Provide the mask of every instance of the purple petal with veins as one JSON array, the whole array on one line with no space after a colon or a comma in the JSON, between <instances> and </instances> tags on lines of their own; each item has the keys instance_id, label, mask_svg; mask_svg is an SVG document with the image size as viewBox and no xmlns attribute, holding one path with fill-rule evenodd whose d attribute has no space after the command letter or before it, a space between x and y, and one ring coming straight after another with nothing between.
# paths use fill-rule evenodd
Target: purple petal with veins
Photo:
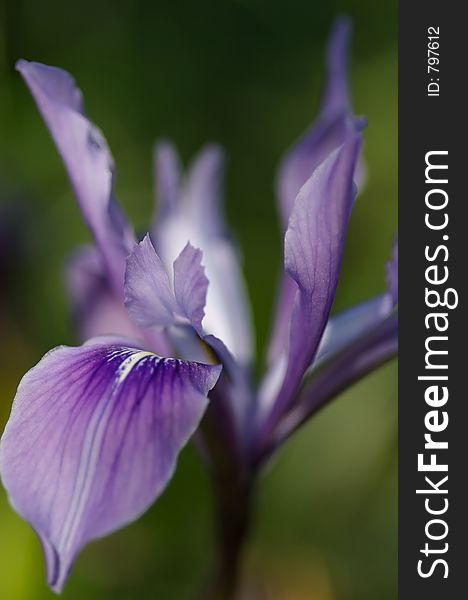
<instances>
[{"instance_id":1,"label":"purple petal with veins","mask_svg":"<svg viewBox=\"0 0 468 600\"><path fill-rule=\"evenodd\" d=\"M285 238L285 271L294 281L297 288L291 319L289 338L289 347L284 350L278 361L284 361L283 354L287 353L287 365L281 387L264 427L266 431L273 426L290 403L300 384L302 378L312 361L326 325L337 286L348 222L356 191L353 180L360 144L360 135L350 129L345 143L330 156L314 173L307 183L303 186L296 200Z\"/></svg>"},{"instance_id":2,"label":"purple petal with veins","mask_svg":"<svg viewBox=\"0 0 468 600\"><path fill-rule=\"evenodd\" d=\"M66 71L38 63L21 60L16 65L32 94L62 158L83 216L95 239L115 292L121 296L126 254L130 251L133 241L133 234L113 197L114 164L106 142L101 133L84 115L82 96L73 79Z\"/></svg>"},{"instance_id":3,"label":"purple petal with veins","mask_svg":"<svg viewBox=\"0 0 468 600\"><path fill-rule=\"evenodd\" d=\"M342 18L336 22L329 39L327 51L327 78L321 110L318 118L286 155L280 164L276 184L276 192L283 230L287 229L289 220L297 194L318 166L338 147L343 143L350 127L362 127L363 121L353 117L350 105L347 80L347 58L351 26L347 19ZM268 347L268 360L270 367L281 353L284 347L284 341L288 336L296 288L294 283L290 278L283 276L280 282L278 297L271 337ZM355 178L356 184L361 185L359 174L364 170L358 162Z\"/></svg>"},{"instance_id":4,"label":"purple petal with veins","mask_svg":"<svg viewBox=\"0 0 468 600\"><path fill-rule=\"evenodd\" d=\"M326 159L333 150L343 143L348 126L347 122L352 118L349 99L347 80L347 58L351 26L345 18L337 21L329 39L327 54L327 76L326 87L320 114L317 120L287 154L280 165L277 181L277 193L280 212L284 229L286 229L295 199L300 189L309 178L315 169Z\"/></svg>"},{"instance_id":5,"label":"purple petal with veins","mask_svg":"<svg viewBox=\"0 0 468 600\"><path fill-rule=\"evenodd\" d=\"M120 340L96 339L81 347L59 347L50 352L26 374L19 386L10 417L0 444L0 472L12 505L33 527L41 540L46 558L49 584L56 593L61 590L77 553L88 541L102 536L134 520L152 504L165 488L174 471L177 455L196 429L207 405L207 395L218 379L221 367L161 358L151 353L128 346Z\"/></svg>"}]
</instances>

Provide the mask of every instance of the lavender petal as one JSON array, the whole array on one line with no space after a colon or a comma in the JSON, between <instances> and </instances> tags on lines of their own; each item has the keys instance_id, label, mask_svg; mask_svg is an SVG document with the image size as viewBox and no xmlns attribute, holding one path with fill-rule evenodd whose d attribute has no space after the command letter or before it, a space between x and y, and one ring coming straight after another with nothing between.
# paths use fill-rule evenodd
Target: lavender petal
<instances>
[{"instance_id":1,"label":"lavender petal","mask_svg":"<svg viewBox=\"0 0 468 600\"><path fill-rule=\"evenodd\" d=\"M67 261L65 274L67 291L72 310L72 315L80 340L84 341L93 337L111 334L134 338L141 338L141 331L129 317L124 305L115 295L109 285L100 253L92 246L85 246L78 249Z\"/></svg>"},{"instance_id":2,"label":"lavender petal","mask_svg":"<svg viewBox=\"0 0 468 600\"><path fill-rule=\"evenodd\" d=\"M125 276L125 304L133 320L143 327L169 328L174 325L188 325L200 334L208 282L201 262L202 252L187 244L173 264L173 287L170 281L164 265L156 252L148 234L127 258L127 268Z\"/></svg>"},{"instance_id":3,"label":"lavender petal","mask_svg":"<svg viewBox=\"0 0 468 600\"><path fill-rule=\"evenodd\" d=\"M317 120L287 154L281 163L278 174L276 188L280 212L284 229L286 229L295 199L300 189L309 178L313 172L328 156L335 149L343 143L347 128L347 121L352 119L347 82L347 60L350 32L350 23L345 19L340 19L336 23L330 36L327 51L327 79L325 92L320 113Z\"/></svg>"},{"instance_id":4,"label":"lavender petal","mask_svg":"<svg viewBox=\"0 0 468 600\"><path fill-rule=\"evenodd\" d=\"M134 520L146 510L164 490L174 471L178 453L195 431L207 405L207 395L218 379L221 367L161 358L151 353L127 346L119 340L95 339L79 348L59 347L50 352L26 374L19 386L10 417L0 444L0 473L11 502L16 511L32 525L43 544L49 585L58 593L62 588L76 555L87 542L111 532Z\"/></svg>"},{"instance_id":5,"label":"lavender petal","mask_svg":"<svg viewBox=\"0 0 468 600\"><path fill-rule=\"evenodd\" d=\"M120 209L113 198L113 187L114 167L112 158L106 142L100 132L85 116L81 92L77 88L73 79L68 73L60 69L32 62L20 60L16 66L30 90L62 158L82 214L96 241L97 246L101 254L111 282L117 294L121 294L124 268L124 259L133 244L133 235Z\"/></svg>"},{"instance_id":6,"label":"lavender petal","mask_svg":"<svg viewBox=\"0 0 468 600\"><path fill-rule=\"evenodd\" d=\"M208 286L208 280L205 274L205 270L202 264L202 252L188 243L173 263L174 281L174 290L175 298L182 314L187 318L190 323L199 334L202 330L202 323L205 313L205 308Z\"/></svg>"},{"instance_id":7,"label":"lavender petal","mask_svg":"<svg viewBox=\"0 0 468 600\"><path fill-rule=\"evenodd\" d=\"M356 119L352 115L348 92L347 75L348 50L351 27L347 19L342 18L336 22L329 39L327 50L327 79L320 113L318 118L286 155L280 164L276 184L276 192L283 230L287 229L289 220L297 194L318 166L323 163L332 152L343 143L350 125L359 129L363 124L362 120ZM296 289L295 283L290 278L283 276L280 281L280 285L271 338L268 347L268 362L271 367L284 348L284 340L288 338L291 318ZM358 163L354 180L360 185L360 177L364 172L363 166Z\"/></svg>"},{"instance_id":8,"label":"lavender petal","mask_svg":"<svg viewBox=\"0 0 468 600\"><path fill-rule=\"evenodd\" d=\"M398 351L398 315L393 314L378 325L354 344L349 346L306 384L293 408L282 419L269 438L260 449L257 456L258 465L263 463L300 427L337 395L357 381L396 356Z\"/></svg>"},{"instance_id":9,"label":"lavender petal","mask_svg":"<svg viewBox=\"0 0 468 600\"><path fill-rule=\"evenodd\" d=\"M154 163L156 186L156 194L158 205L158 212L156 222L160 219L164 219L175 207L180 193L181 183L181 166L177 152L173 145L165 140L159 142L155 145L154 158Z\"/></svg>"},{"instance_id":10,"label":"lavender petal","mask_svg":"<svg viewBox=\"0 0 468 600\"><path fill-rule=\"evenodd\" d=\"M348 221L356 193L353 178L360 147L360 135L350 129L344 144L332 153L302 188L296 200L285 238L285 271L297 287L291 318L286 370L280 390L264 427L268 430L274 425L290 403L316 352L329 316L337 285Z\"/></svg>"},{"instance_id":11,"label":"lavender petal","mask_svg":"<svg viewBox=\"0 0 468 600\"><path fill-rule=\"evenodd\" d=\"M148 235L143 239L128 257L125 278L125 304L130 315L136 323L144 327L155 327L164 328L174 324L178 308L167 272L155 250Z\"/></svg>"},{"instance_id":12,"label":"lavender petal","mask_svg":"<svg viewBox=\"0 0 468 600\"><path fill-rule=\"evenodd\" d=\"M188 240L203 252L203 260L207 278L210 282L207 294L204 323L204 329L222 340L237 360L246 364L251 361L253 350L252 331L250 313L244 282L236 251L229 237L222 212L221 199L221 180L224 162L221 150L215 146L209 146L200 152L192 164L180 190L177 202L171 204L170 210L166 210L167 203L160 209L152 234L155 247L167 270L171 269L174 261L184 248ZM168 178L168 173L158 168L159 178Z\"/></svg>"},{"instance_id":13,"label":"lavender petal","mask_svg":"<svg viewBox=\"0 0 468 600\"><path fill-rule=\"evenodd\" d=\"M341 312L331 318L328 322L321 340L312 368L315 369L328 360L339 353L362 336L362 335L371 330L389 316L393 309L392 299L389 293L384 293Z\"/></svg>"}]
</instances>

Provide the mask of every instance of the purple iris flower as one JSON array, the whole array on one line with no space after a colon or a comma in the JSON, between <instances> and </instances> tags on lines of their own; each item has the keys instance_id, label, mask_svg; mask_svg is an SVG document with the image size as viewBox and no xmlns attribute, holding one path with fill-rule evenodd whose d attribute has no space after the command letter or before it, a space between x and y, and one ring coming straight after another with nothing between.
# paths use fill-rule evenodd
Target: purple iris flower
<instances>
[{"instance_id":1,"label":"purple iris flower","mask_svg":"<svg viewBox=\"0 0 468 600\"><path fill-rule=\"evenodd\" d=\"M165 489L174 471L179 452L194 434L197 445L212 470L218 491L222 553L220 577L225 590L233 587L240 545L247 526L251 486L263 465L294 431L340 391L397 354L397 248L387 266L387 290L380 295L330 318L340 271L347 226L363 171L360 159L363 120L353 117L347 90L346 69L349 23L339 20L329 40L327 84L319 117L281 162L276 187L284 238L284 266L263 378L255 385L251 376L254 348L249 306L238 257L223 218L220 194L224 155L215 145L202 150L184 175L176 151L168 141L157 144L155 155L158 210L150 231L139 244L113 194L114 163L102 134L85 116L82 97L71 76L61 69L21 60L16 66L29 88L63 160L81 211L94 239L93 244L77 250L68 263L67 286L82 346L54 348L25 375L19 386L0 446L0 473L13 508L33 526L44 548L49 586L57 593L62 589L77 553L91 540L109 533L139 517Z\"/></svg>"}]
</instances>

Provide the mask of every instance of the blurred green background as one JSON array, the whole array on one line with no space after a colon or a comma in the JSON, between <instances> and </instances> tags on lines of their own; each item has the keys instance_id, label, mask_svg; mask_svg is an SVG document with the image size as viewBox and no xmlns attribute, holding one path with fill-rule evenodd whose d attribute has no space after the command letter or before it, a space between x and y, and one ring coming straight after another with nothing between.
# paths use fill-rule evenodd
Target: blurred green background
<instances>
[{"instance_id":1,"label":"blurred green background","mask_svg":"<svg viewBox=\"0 0 468 600\"><path fill-rule=\"evenodd\" d=\"M75 205L60 161L27 90L12 66L19 57L61 66L73 73L85 94L88 113L106 134L118 167L117 195L139 231L145 231L152 211L153 193L151 157L153 141L160 136L173 138L186 161L207 141L217 140L225 147L229 159L226 183L227 212L243 251L256 324L259 351L265 342L282 251L272 186L278 159L315 116L323 77L324 42L335 15L346 12L354 21L351 75L355 111L370 118L364 145L370 179L353 212L335 311L383 290L384 270L396 224L397 142L396 1L357 0L320 2L312 0L227 1L89 0L0 0L0 424L5 423L19 378L50 346L75 342L62 286L63 260L76 245L90 239ZM245 559L245 579L266 588L274 600L388 600L396 598L396 366L393 362L358 384L318 415L287 446L263 479L257 504L257 518ZM208 573L213 555L210 484L192 448L183 452L177 474L159 502L137 523L87 548L79 558L63 596L66 600L194 599ZM40 600L54 597L45 586L40 546L28 526L10 510L3 489L0 493L0 600Z\"/></svg>"}]
</instances>

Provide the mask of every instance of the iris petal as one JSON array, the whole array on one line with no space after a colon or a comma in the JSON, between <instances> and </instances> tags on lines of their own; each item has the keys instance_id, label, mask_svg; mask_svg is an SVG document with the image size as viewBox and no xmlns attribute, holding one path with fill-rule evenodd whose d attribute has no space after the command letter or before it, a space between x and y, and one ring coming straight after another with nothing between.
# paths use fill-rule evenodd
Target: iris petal
<instances>
[{"instance_id":1,"label":"iris petal","mask_svg":"<svg viewBox=\"0 0 468 600\"><path fill-rule=\"evenodd\" d=\"M350 130L345 143L322 164L302 188L296 200L285 238L285 270L297 288L291 318L287 365L283 381L271 414L266 425L267 429L275 422L290 402L315 354L327 322L337 286L347 226L356 191L353 180L360 144L360 135Z\"/></svg>"},{"instance_id":2,"label":"iris petal","mask_svg":"<svg viewBox=\"0 0 468 600\"><path fill-rule=\"evenodd\" d=\"M154 154L154 164L156 184L156 192L158 204L158 212L157 219L163 219L175 206L180 192L181 182L181 168L179 158L173 145L167 141L161 141L156 144Z\"/></svg>"},{"instance_id":3,"label":"iris petal","mask_svg":"<svg viewBox=\"0 0 468 600\"><path fill-rule=\"evenodd\" d=\"M148 234L134 249L127 259L127 265L125 277L125 304L130 315L137 323L144 327L157 327L161 328L168 327L175 323L178 307L166 269L154 248Z\"/></svg>"},{"instance_id":4,"label":"iris petal","mask_svg":"<svg viewBox=\"0 0 468 600\"><path fill-rule=\"evenodd\" d=\"M315 359L313 363L313 368L317 368L321 364L336 355L363 335L371 330L389 316L393 308L392 298L389 293L383 293L371 299L356 305L333 316L328 322L326 327Z\"/></svg>"},{"instance_id":5,"label":"iris petal","mask_svg":"<svg viewBox=\"0 0 468 600\"><path fill-rule=\"evenodd\" d=\"M362 120L354 119L350 104L347 79L347 68L348 50L351 27L348 19L342 18L336 22L329 39L327 51L327 81L319 117L284 157L279 167L276 185L276 192L283 230L286 230L297 194L318 166L337 148L343 143L351 122L357 128L362 127ZM271 339L268 348L268 361L271 365L279 356L284 348L284 340L288 338L291 318L296 289L294 282L289 277L282 277L281 281ZM358 163L355 180L360 187L360 176L365 169Z\"/></svg>"},{"instance_id":6,"label":"iris petal","mask_svg":"<svg viewBox=\"0 0 468 600\"><path fill-rule=\"evenodd\" d=\"M1 475L12 504L19 514L29 521L41 539L46 559L49 584L56 592L61 590L76 555L87 542L110 532L137 518L163 491L173 473L178 453L196 429L207 405L207 395L219 376L220 367L160 358L151 353L127 346L120 341L95 339L79 348L59 347L48 353L21 381L0 446L0 463Z\"/></svg>"},{"instance_id":7,"label":"iris petal","mask_svg":"<svg viewBox=\"0 0 468 600\"><path fill-rule=\"evenodd\" d=\"M208 281L204 274L204 268L201 264L202 252L194 248L188 243L174 262L173 267L173 286L170 281L164 265L155 250L148 235L135 248L128 258L125 279L125 303L130 315L134 321L145 327L153 327L166 328L176 325L184 324L193 327L197 333L201 333L201 322L203 318Z\"/></svg>"},{"instance_id":8,"label":"iris petal","mask_svg":"<svg viewBox=\"0 0 468 600\"><path fill-rule=\"evenodd\" d=\"M369 373L397 355L398 347L398 319L396 314L391 314L362 336L355 343L348 346L335 359L331 361L315 376L310 381L306 380L295 404L289 412L285 414L272 435L261 449L258 460L259 464L266 460L303 424L338 394Z\"/></svg>"},{"instance_id":9,"label":"iris petal","mask_svg":"<svg viewBox=\"0 0 468 600\"><path fill-rule=\"evenodd\" d=\"M118 294L122 295L122 287L125 257L132 247L133 234L117 204L113 198L113 187L114 167L112 158L106 142L101 133L85 116L81 93L77 88L73 79L66 71L37 63L19 60L16 67L23 77L32 94L62 158L84 219L92 232L113 286Z\"/></svg>"},{"instance_id":10,"label":"iris petal","mask_svg":"<svg viewBox=\"0 0 468 600\"><path fill-rule=\"evenodd\" d=\"M229 236L222 212L221 197L221 180L224 163L223 154L217 146L209 146L200 152L192 164L180 190L177 202L171 204L170 210L166 210L168 202L159 210L152 236L157 251L168 270L172 268L172 264L185 246L188 240L203 252L203 261L209 283L205 310L204 329L222 340L236 359L245 364L249 363L252 357L253 345L250 310L241 269L236 251ZM163 168L163 161L159 160L158 176L165 180L170 179L169 167Z\"/></svg>"},{"instance_id":11,"label":"iris petal","mask_svg":"<svg viewBox=\"0 0 468 600\"><path fill-rule=\"evenodd\" d=\"M72 309L72 316L80 338L83 341L101 335L118 335L135 338L142 338L141 332L130 318L122 302L113 293L108 282L100 254L93 246L85 246L75 251L66 263L66 286Z\"/></svg>"},{"instance_id":12,"label":"iris petal","mask_svg":"<svg viewBox=\"0 0 468 600\"><path fill-rule=\"evenodd\" d=\"M201 263L202 261L202 252L188 243L185 247L175 261L173 265L174 277L174 291L175 297L181 312L189 321L199 334L202 329L201 325L205 312L204 310L206 301L208 286L208 280L205 274L205 270Z\"/></svg>"},{"instance_id":13,"label":"iris petal","mask_svg":"<svg viewBox=\"0 0 468 600\"><path fill-rule=\"evenodd\" d=\"M301 187L309 178L313 172L328 156L335 149L343 142L347 129L347 121L352 117L349 100L347 80L347 58L351 26L347 19L340 19L336 23L330 36L327 51L327 78L325 92L319 117L316 122L312 125L286 155L280 166L277 181L277 194L282 222L285 229L296 197Z\"/></svg>"},{"instance_id":14,"label":"iris petal","mask_svg":"<svg viewBox=\"0 0 468 600\"><path fill-rule=\"evenodd\" d=\"M328 322L312 367L314 369L336 355L381 324L393 312L398 301L398 245L396 240L392 248L392 258L386 265L387 283L387 288L386 292L350 308L332 317Z\"/></svg>"}]
</instances>

